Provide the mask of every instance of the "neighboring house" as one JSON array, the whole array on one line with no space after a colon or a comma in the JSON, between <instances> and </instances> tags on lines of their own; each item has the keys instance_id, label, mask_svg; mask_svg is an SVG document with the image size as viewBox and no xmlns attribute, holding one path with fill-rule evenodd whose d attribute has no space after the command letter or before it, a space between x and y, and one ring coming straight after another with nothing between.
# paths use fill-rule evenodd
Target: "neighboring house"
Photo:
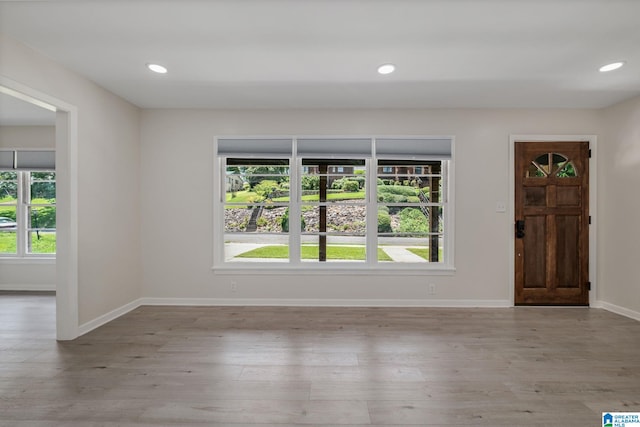
<instances>
[{"instance_id":1,"label":"neighboring house","mask_svg":"<svg viewBox=\"0 0 640 427\"><path fill-rule=\"evenodd\" d=\"M243 190L244 181L243 180L240 175L227 175L226 178L226 192L239 191Z\"/></svg>"},{"instance_id":2,"label":"neighboring house","mask_svg":"<svg viewBox=\"0 0 640 427\"><path fill-rule=\"evenodd\" d=\"M355 169L353 166L328 166L327 171L327 184L330 189L334 181L342 178L346 176L353 176ZM317 166L303 166L303 174L315 175L320 174L319 167Z\"/></svg>"}]
</instances>

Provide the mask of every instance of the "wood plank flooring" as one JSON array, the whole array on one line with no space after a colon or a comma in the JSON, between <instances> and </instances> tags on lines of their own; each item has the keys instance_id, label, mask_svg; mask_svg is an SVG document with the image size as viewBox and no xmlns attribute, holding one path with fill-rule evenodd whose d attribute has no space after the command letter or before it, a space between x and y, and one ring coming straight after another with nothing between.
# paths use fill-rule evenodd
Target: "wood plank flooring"
<instances>
[{"instance_id":1,"label":"wood plank flooring","mask_svg":"<svg viewBox=\"0 0 640 427\"><path fill-rule=\"evenodd\" d=\"M54 296L43 294L0 293L0 426L38 427L61 426L79 427L224 425L237 426L357 426L368 425L389 426L412 425L439 426L601 426L602 411L640 411L640 323L599 309L521 307L509 309L208 307L142 307L74 341L61 343L55 342Z\"/></svg>"}]
</instances>

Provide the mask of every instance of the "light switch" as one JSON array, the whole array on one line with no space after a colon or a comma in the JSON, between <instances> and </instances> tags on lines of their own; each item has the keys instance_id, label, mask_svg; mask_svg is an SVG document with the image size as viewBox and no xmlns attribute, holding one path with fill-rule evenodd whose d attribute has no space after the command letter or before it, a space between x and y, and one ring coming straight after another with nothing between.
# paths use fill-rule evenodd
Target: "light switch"
<instances>
[{"instance_id":1,"label":"light switch","mask_svg":"<svg viewBox=\"0 0 640 427\"><path fill-rule=\"evenodd\" d=\"M505 202L501 201L498 201L496 204L496 212L501 213L505 213L506 211L506 206Z\"/></svg>"}]
</instances>

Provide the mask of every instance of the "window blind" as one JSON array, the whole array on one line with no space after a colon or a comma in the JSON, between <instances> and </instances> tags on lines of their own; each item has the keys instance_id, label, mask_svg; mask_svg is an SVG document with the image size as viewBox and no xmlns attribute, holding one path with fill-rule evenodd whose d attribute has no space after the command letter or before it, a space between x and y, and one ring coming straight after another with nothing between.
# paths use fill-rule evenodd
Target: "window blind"
<instances>
[{"instance_id":1,"label":"window blind","mask_svg":"<svg viewBox=\"0 0 640 427\"><path fill-rule=\"evenodd\" d=\"M232 157L237 156L242 157L246 156L251 157L290 157L292 154L292 139L280 139L276 138L272 139L266 138L263 139L259 138L254 139L240 138L222 138L217 140L217 154L221 156Z\"/></svg>"},{"instance_id":2,"label":"window blind","mask_svg":"<svg viewBox=\"0 0 640 427\"><path fill-rule=\"evenodd\" d=\"M55 170L55 151L47 150L40 150L36 151L28 150L11 150L9 151L0 151L0 169L5 170L25 170L29 171L38 170Z\"/></svg>"},{"instance_id":3,"label":"window blind","mask_svg":"<svg viewBox=\"0 0 640 427\"><path fill-rule=\"evenodd\" d=\"M376 157L383 159L422 160L447 160L451 159L452 153L452 140L449 138L376 138Z\"/></svg>"}]
</instances>

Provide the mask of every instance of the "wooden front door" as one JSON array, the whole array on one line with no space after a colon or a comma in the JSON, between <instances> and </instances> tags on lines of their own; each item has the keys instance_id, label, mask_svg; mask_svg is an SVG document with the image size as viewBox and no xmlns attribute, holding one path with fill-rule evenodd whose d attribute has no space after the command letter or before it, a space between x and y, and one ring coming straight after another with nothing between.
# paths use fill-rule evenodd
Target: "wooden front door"
<instances>
[{"instance_id":1,"label":"wooden front door","mask_svg":"<svg viewBox=\"0 0 640 427\"><path fill-rule=\"evenodd\" d=\"M589 305L588 263L589 216L588 211L588 181L589 151L588 142L515 142L515 305Z\"/></svg>"}]
</instances>

